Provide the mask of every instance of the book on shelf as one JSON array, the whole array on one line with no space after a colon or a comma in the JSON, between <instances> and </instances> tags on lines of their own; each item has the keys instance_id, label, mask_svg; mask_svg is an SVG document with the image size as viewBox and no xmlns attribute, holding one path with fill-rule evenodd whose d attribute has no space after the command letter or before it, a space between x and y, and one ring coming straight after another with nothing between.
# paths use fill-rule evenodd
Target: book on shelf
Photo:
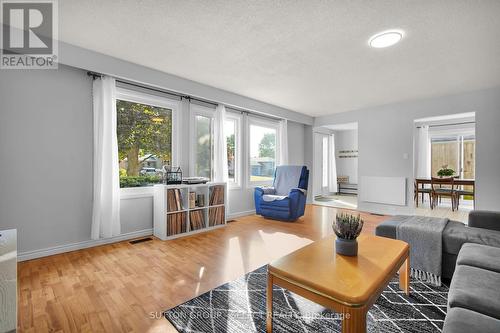
<instances>
[{"instance_id":1,"label":"book on shelf","mask_svg":"<svg viewBox=\"0 0 500 333\"><path fill-rule=\"evenodd\" d=\"M211 206L216 205L224 204L224 186L216 185L211 188L211 191L209 203Z\"/></svg>"},{"instance_id":2,"label":"book on shelf","mask_svg":"<svg viewBox=\"0 0 500 333\"><path fill-rule=\"evenodd\" d=\"M167 222L167 234L168 236L175 235L177 234L186 232L186 214L184 213L176 213L168 215Z\"/></svg>"},{"instance_id":3,"label":"book on shelf","mask_svg":"<svg viewBox=\"0 0 500 333\"><path fill-rule=\"evenodd\" d=\"M189 214L190 214L189 219L190 217L190 229L192 230L196 230L205 228L205 219L204 212L203 208L198 210L190 211Z\"/></svg>"},{"instance_id":4,"label":"book on shelf","mask_svg":"<svg viewBox=\"0 0 500 333\"><path fill-rule=\"evenodd\" d=\"M191 209L196 207L196 192L189 192L189 208Z\"/></svg>"},{"instance_id":5,"label":"book on shelf","mask_svg":"<svg viewBox=\"0 0 500 333\"><path fill-rule=\"evenodd\" d=\"M209 226L212 226L221 225L225 223L225 209L224 205L219 207L213 207L209 209Z\"/></svg>"},{"instance_id":6,"label":"book on shelf","mask_svg":"<svg viewBox=\"0 0 500 333\"><path fill-rule=\"evenodd\" d=\"M168 189L167 194L167 202L168 212L183 210L182 200L182 197L181 190L179 189Z\"/></svg>"}]
</instances>

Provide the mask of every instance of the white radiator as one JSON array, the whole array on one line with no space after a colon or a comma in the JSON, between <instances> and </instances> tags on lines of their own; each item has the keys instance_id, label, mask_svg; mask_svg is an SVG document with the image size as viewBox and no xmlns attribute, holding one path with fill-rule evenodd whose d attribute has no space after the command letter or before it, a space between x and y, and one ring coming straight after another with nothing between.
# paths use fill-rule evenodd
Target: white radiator
<instances>
[{"instance_id":1,"label":"white radiator","mask_svg":"<svg viewBox=\"0 0 500 333\"><path fill-rule=\"evenodd\" d=\"M366 202L385 204L405 206L407 193L406 181L406 177L386 177L362 176L360 186L361 184L360 200Z\"/></svg>"}]
</instances>

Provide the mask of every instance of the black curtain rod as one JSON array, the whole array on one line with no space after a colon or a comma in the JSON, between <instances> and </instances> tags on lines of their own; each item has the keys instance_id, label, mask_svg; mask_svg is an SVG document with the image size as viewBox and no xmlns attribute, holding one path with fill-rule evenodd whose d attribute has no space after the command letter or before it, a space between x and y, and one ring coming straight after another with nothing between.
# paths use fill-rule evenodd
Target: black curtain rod
<instances>
[{"instance_id":1,"label":"black curtain rod","mask_svg":"<svg viewBox=\"0 0 500 333\"><path fill-rule=\"evenodd\" d=\"M157 92L179 97L183 99L191 100L195 100L201 102L210 104L216 106L218 105L218 103L196 98L193 97L188 95L184 95L174 92L162 89L160 89L152 87L146 85L142 85L127 81L126 80L116 79L116 82L119 82L124 84L133 86L139 88ZM87 75L92 77L94 79L101 78L104 74L89 71L88 70Z\"/></svg>"},{"instance_id":2,"label":"black curtain rod","mask_svg":"<svg viewBox=\"0 0 500 333\"><path fill-rule=\"evenodd\" d=\"M124 80L116 79L116 81L122 83L140 88L157 92L169 94L175 96L182 98L180 99L195 100L201 102L210 104L216 106L219 104L217 103L206 100L196 98L188 95L184 95L166 90L150 87L146 85L142 85L131 82ZM252 115L259 117L275 120L281 120L281 118L277 117L264 115L254 112L227 106L231 110L239 112L243 114ZM90 71L86 74L94 79L101 78L104 74L99 73Z\"/></svg>"},{"instance_id":3,"label":"black curtain rod","mask_svg":"<svg viewBox=\"0 0 500 333\"><path fill-rule=\"evenodd\" d=\"M473 121L469 121L471 122L452 123L446 124L430 125L428 126L431 127L435 127L450 126L457 125L470 124L474 124L477 122ZM422 126L417 126L417 128L422 128Z\"/></svg>"}]
</instances>

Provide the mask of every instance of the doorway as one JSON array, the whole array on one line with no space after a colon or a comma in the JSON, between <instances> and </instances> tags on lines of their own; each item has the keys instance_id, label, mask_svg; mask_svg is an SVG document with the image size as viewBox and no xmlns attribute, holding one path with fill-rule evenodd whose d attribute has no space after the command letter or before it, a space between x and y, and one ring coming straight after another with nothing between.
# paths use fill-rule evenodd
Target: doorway
<instances>
[{"instance_id":1,"label":"doorway","mask_svg":"<svg viewBox=\"0 0 500 333\"><path fill-rule=\"evenodd\" d=\"M441 217L445 217L466 223L470 210L474 209L475 201L475 113L467 113L433 117L415 120L414 151L415 164L414 169L414 199L415 213L419 215ZM453 191L458 199L454 208L450 197L438 197L431 206L432 186L432 177L437 178L452 179L452 184L444 187Z\"/></svg>"},{"instance_id":2,"label":"doorway","mask_svg":"<svg viewBox=\"0 0 500 333\"><path fill-rule=\"evenodd\" d=\"M358 132L357 123L345 123L318 127L314 129L314 162L313 175L314 203L320 205L329 206L338 208L357 209L358 167Z\"/></svg>"}]
</instances>

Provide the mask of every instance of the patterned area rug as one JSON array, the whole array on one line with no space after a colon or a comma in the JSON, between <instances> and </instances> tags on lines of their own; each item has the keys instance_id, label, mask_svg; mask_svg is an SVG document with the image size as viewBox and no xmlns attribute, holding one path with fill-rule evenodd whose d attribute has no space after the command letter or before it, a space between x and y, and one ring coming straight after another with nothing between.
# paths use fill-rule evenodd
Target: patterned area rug
<instances>
[{"instance_id":1,"label":"patterned area rug","mask_svg":"<svg viewBox=\"0 0 500 333\"><path fill-rule=\"evenodd\" d=\"M176 307L164 312L164 316L181 332L212 332L217 333L226 332L230 333L241 332L265 332L266 314L266 291L267 267L264 266L234 281L225 284ZM367 332L441 332L446 311L448 286L434 287L415 280L411 280L411 292L409 298L400 290L398 281L395 277L387 287L369 312L367 319ZM341 320L337 314L321 306L279 287L274 286L273 291L274 303L273 332L341 332Z\"/></svg>"}]
</instances>

